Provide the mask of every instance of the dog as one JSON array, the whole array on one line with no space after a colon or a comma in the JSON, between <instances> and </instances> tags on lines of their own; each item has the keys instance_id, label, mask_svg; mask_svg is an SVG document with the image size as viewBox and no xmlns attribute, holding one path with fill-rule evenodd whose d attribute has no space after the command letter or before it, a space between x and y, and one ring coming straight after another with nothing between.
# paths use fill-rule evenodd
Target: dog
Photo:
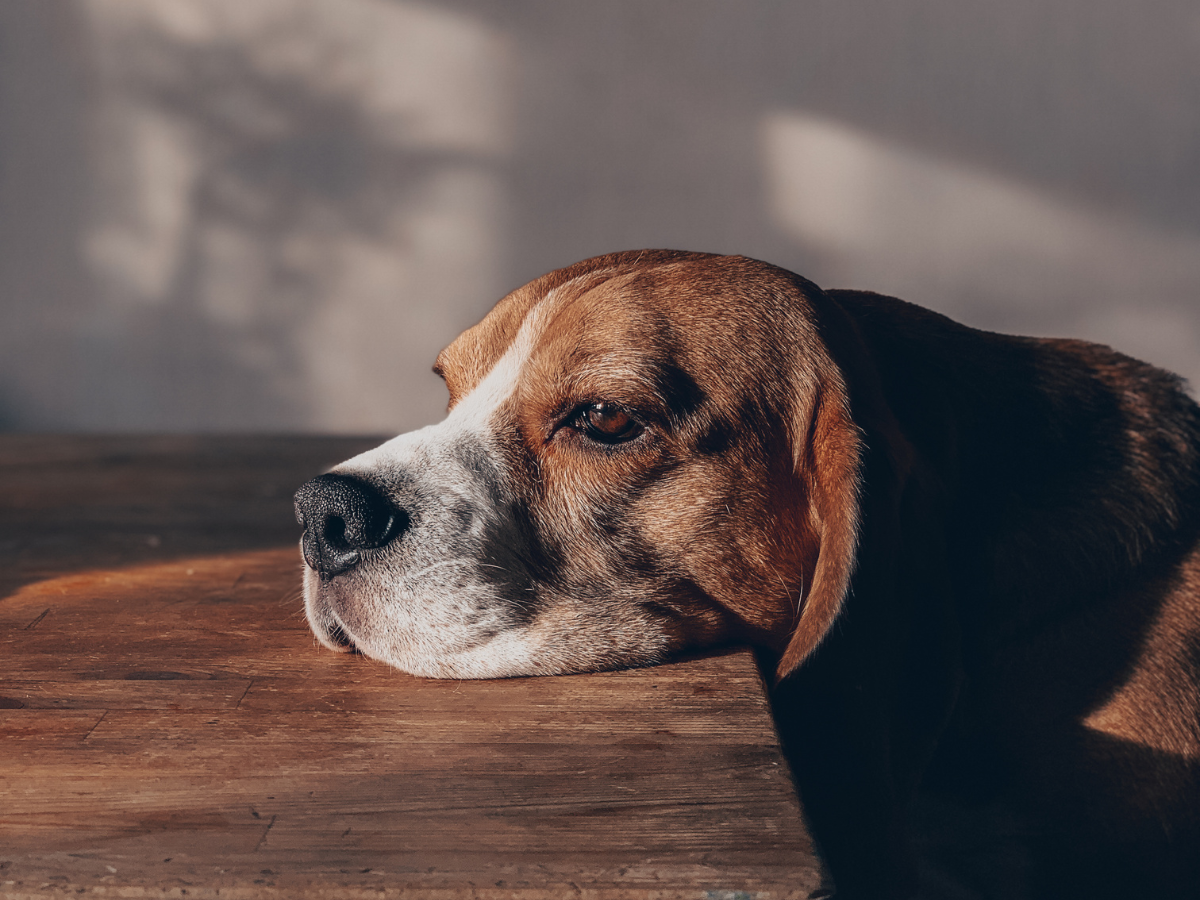
<instances>
[{"instance_id":1,"label":"dog","mask_svg":"<svg viewBox=\"0 0 1200 900\"><path fill-rule=\"evenodd\" d=\"M774 672L773 709L810 826L842 898L883 898L925 896L1200 897L1200 411L1175 376L1093 343L1000 335L973 329L909 303L870 293L821 289L797 275L750 258L644 250L598 257L546 275L513 292L440 354L434 367L450 391L446 420L386 442L304 485L298 493L307 617L319 642L433 678L483 678L580 672L657 663L680 651L734 641L755 645Z\"/></svg>"}]
</instances>

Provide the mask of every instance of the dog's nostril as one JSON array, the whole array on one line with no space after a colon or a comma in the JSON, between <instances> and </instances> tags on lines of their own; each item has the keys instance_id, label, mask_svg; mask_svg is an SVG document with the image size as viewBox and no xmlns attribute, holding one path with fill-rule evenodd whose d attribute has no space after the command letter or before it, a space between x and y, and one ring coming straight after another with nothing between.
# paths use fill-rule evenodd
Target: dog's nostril
<instances>
[{"instance_id":1,"label":"dog's nostril","mask_svg":"<svg viewBox=\"0 0 1200 900\"><path fill-rule=\"evenodd\" d=\"M296 493L295 504L297 519L305 528L302 544L305 561L324 578L330 578L356 565L362 557L362 551L385 546L407 528L408 515L394 507L372 486L356 478L332 474L321 476L303 485Z\"/></svg>"},{"instance_id":2,"label":"dog's nostril","mask_svg":"<svg viewBox=\"0 0 1200 900\"><path fill-rule=\"evenodd\" d=\"M331 515L326 521L324 527L324 537L326 542L335 549L342 550L352 550L346 539L346 524L343 518Z\"/></svg>"}]
</instances>

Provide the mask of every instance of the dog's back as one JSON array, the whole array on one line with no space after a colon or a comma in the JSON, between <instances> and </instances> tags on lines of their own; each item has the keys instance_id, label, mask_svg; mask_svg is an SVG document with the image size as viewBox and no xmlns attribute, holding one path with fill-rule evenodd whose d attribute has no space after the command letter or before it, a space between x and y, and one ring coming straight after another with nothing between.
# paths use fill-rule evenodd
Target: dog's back
<instances>
[{"instance_id":1,"label":"dog's back","mask_svg":"<svg viewBox=\"0 0 1200 900\"><path fill-rule=\"evenodd\" d=\"M877 385L937 500L962 675L955 710L927 769L923 788L932 806L976 811L979 821L1000 825L993 839L1019 844L1028 855L1023 880L1037 896L1200 896L1200 411L1174 376L1095 344L1010 337L973 330L909 304L869 294L833 291L827 295L849 314L873 364Z\"/></svg>"}]
</instances>

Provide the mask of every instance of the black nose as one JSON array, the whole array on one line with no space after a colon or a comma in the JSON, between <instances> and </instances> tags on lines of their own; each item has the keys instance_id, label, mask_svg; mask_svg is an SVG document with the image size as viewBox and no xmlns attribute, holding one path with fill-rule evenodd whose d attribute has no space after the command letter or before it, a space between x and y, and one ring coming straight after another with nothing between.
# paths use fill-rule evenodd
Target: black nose
<instances>
[{"instance_id":1,"label":"black nose","mask_svg":"<svg viewBox=\"0 0 1200 900\"><path fill-rule=\"evenodd\" d=\"M305 562L326 580L355 566L361 560L361 551L384 546L408 527L408 515L393 506L372 486L356 478L333 474L320 476L304 484L295 495L295 509L298 522L304 527L302 549Z\"/></svg>"}]
</instances>

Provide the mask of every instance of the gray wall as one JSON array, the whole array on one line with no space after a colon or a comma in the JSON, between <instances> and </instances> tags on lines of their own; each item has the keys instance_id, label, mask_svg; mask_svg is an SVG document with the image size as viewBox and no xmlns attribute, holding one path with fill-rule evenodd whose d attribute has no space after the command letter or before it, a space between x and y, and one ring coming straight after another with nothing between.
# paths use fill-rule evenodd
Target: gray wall
<instances>
[{"instance_id":1,"label":"gray wall","mask_svg":"<svg viewBox=\"0 0 1200 900\"><path fill-rule=\"evenodd\" d=\"M1069 0L814 2L392 0L0 0L0 426L11 429L400 431L438 418L445 396L428 369L436 352L513 286L586 255L647 245L746 253L795 269L821 284L892 292L984 328L1096 338L1200 380L1200 7L1192 0Z\"/></svg>"}]
</instances>

